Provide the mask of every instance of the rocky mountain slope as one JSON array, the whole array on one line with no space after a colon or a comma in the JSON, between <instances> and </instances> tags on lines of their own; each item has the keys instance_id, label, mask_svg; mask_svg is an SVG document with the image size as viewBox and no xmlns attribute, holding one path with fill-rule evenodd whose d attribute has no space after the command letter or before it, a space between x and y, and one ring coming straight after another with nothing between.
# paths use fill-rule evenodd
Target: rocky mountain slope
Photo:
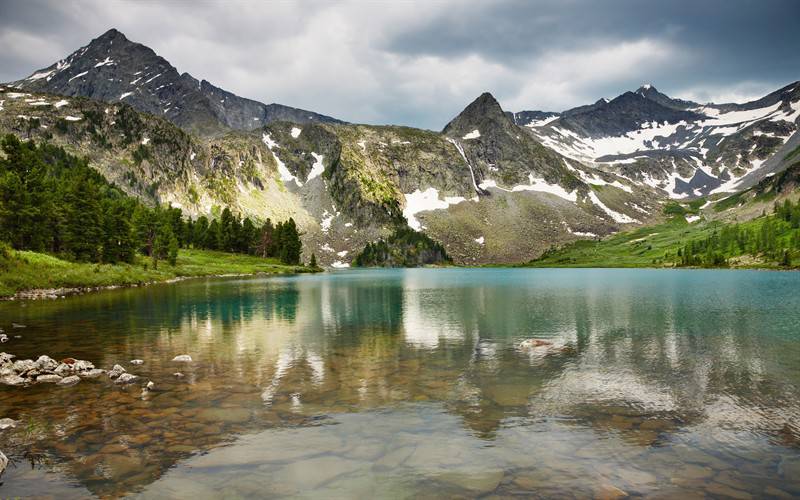
<instances>
[{"instance_id":1,"label":"rocky mountain slope","mask_svg":"<svg viewBox=\"0 0 800 500\"><path fill-rule=\"evenodd\" d=\"M191 135L163 118L139 112L126 103L107 104L88 99L21 92L17 89L0 89L0 132L12 132L22 137L48 140L89 158L94 167L127 192L153 203L171 203L192 215L217 214L226 206L260 220L294 217L303 232L306 259L314 252L322 264L344 266L365 244L406 225L426 233L443 244L456 263L514 262L541 252L555 242L605 235L628 225L646 221L660 214L659 198L653 190L633 190L626 179L603 172L595 172L540 145L529 132L513 124L491 95L482 95L440 133L404 127L274 122L254 131L236 131L213 137Z\"/></svg>"},{"instance_id":2,"label":"rocky mountain slope","mask_svg":"<svg viewBox=\"0 0 800 500\"><path fill-rule=\"evenodd\" d=\"M795 82L758 100L742 104L701 104L669 97L650 85L645 85L634 92L626 92L612 100L602 99L591 105L578 107L559 114L526 111L512 114L517 124L530 129L543 144L566 156L618 174L639 185L645 185L659 189L672 198L689 198L708 195L729 193L750 187L769 174L786 167L779 158L799 144L800 137L797 133L800 120L800 82Z\"/></svg>"},{"instance_id":3,"label":"rocky mountain slope","mask_svg":"<svg viewBox=\"0 0 800 500\"><path fill-rule=\"evenodd\" d=\"M146 46L130 41L119 31L111 29L65 58L45 68L36 71L28 77L10 84L25 91L42 92L70 96L81 96L111 103L126 102L138 110L163 117L189 131L202 134L217 134L231 129L252 130L274 121L284 120L298 123L317 122L339 122L334 118L304 110L277 104L265 104L238 96L219 88L204 80L198 80L187 73L180 74L175 67Z\"/></svg>"}]
</instances>

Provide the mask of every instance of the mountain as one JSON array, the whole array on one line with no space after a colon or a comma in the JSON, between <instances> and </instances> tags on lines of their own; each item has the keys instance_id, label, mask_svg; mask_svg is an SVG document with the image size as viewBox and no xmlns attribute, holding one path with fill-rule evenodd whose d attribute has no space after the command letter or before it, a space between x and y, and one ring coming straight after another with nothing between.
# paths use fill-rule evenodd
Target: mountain
<instances>
[{"instance_id":1,"label":"mountain","mask_svg":"<svg viewBox=\"0 0 800 500\"><path fill-rule=\"evenodd\" d=\"M602 170L615 173L638 185L658 189L671 198L688 198L729 193L750 187L769 174L787 167L781 158L800 143L800 137L797 133L800 120L800 82L795 82L760 99L742 104L700 104L667 96L649 84L623 94L610 101L602 99L593 104L568 110L544 120L535 120L523 123L541 143L565 156ZM515 112L515 116L535 116L530 112Z\"/></svg>"},{"instance_id":2,"label":"mountain","mask_svg":"<svg viewBox=\"0 0 800 500\"><path fill-rule=\"evenodd\" d=\"M303 123L313 122L340 123L340 121L327 116L279 104L265 104L238 96L219 88L204 80L198 80L187 73L180 74L169 62L144 45L130 41L119 31L111 29L85 46L46 68L36 71L27 78L9 84L22 90L72 96L80 96L111 103L126 102L138 110L162 117L189 131L202 134L217 134L229 129L246 130L257 129L270 122L281 120Z\"/></svg>"},{"instance_id":3,"label":"mountain","mask_svg":"<svg viewBox=\"0 0 800 500\"><path fill-rule=\"evenodd\" d=\"M622 230L663 220L671 198L709 198L698 203L712 206L733 191L740 191L791 165L799 141L800 85L793 84L747 104L699 104L669 97L650 86L561 112L507 112L489 92L481 94L439 132L408 127L349 124L299 110L242 99L178 71L151 50L111 30L64 60L8 87L0 85L0 132L38 141L48 141L86 158L106 179L147 203L179 206L186 215L217 217L226 206L239 215L276 222L293 217L302 233L305 260L314 252L321 264L344 267L368 244L410 228L435 240L457 264L514 263L531 260L551 247L582 239L597 239Z\"/></svg>"},{"instance_id":4,"label":"mountain","mask_svg":"<svg viewBox=\"0 0 800 500\"><path fill-rule=\"evenodd\" d=\"M190 134L162 117L139 112L123 101L111 104L89 99L25 92L0 86L0 133L12 133L26 139L46 140L89 159L90 165L123 190L150 203L172 204L191 216L217 216L224 207L260 221L294 218L302 233L305 260L314 252L321 264L345 267L367 243L391 236L400 228L411 227L441 243L456 263L518 262L539 254L552 244L605 235L660 216L659 198L651 188L633 190L631 182L611 173L591 170L540 145L529 129L515 125L490 93L480 96L439 133L406 127L315 123L273 122L253 131L235 131L213 136Z\"/></svg>"}]
</instances>

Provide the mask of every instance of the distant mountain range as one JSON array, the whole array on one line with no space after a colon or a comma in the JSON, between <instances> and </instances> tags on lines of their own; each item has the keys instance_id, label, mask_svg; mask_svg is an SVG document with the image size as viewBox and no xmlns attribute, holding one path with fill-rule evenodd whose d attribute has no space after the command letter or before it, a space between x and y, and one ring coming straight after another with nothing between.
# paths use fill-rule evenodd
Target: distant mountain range
<instances>
[{"instance_id":1,"label":"distant mountain range","mask_svg":"<svg viewBox=\"0 0 800 500\"><path fill-rule=\"evenodd\" d=\"M702 104L671 98L651 85L562 112L531 111L507 112L489 92L480 95L438 133L409 127L349 124L314 112L241 98L177 70L150 49L112 29L64 59L19 81L0 86L0 132L53 142L86 157L107 179L148 202L171 203L190 215L217 214L225 207L260 220L294 218L303 233L305 259L313 252L323 265L345 266L364 245L407 225L441 242L456 263L510 263L530 260L549 248L578 239L599 238L628 227L653 223L664 219L664 207L675 201L701 199L706 218L729 216L712 210L715 202L750 187L799 160L800 83L791 84L756 101L743 104Z\"/></svg>"},{"instance_id":2,"label":"distant mountain range","mask_svg":"<svg viewBox=\"0 0 800 500\"><path fill-rule=\"evenodd\" d=\"M648 84L632 92L626 92L611 100L602 99L591 105L577 107L560 113L533 111L524 111L512 114L516 124L532 129L536 138L545 145L572 159L593 164L603 164L635 182L662 189L672 198L687 198L735 191L752 186L767 175L785 167L781 153L787 153L798 145L797 124L800 113L800 82L795 82L758 100L742 104L701 104L669 97Z\"/></svg>"},{"instance_id":3,"label":"distant mountain range","mask_svg":"<svg viewBox=\"0 0 800 500\"><path fill-rule=\"evenodd\" d=\"M238 96L215 86L205 80L199 80L187 73L180 74L169 62L144 45L130 41L117 29L111 29L63 59L12 84L20 89L71 96L80 96L108 102L126 102L141 111L165 118L190 131L203 134L215 134L233 129L248 130L257 129L268 123L281 120L299 123L317 122L336 123L341 121L324 115L279 104L265 104Z\"/></svg>"}]
</instances>

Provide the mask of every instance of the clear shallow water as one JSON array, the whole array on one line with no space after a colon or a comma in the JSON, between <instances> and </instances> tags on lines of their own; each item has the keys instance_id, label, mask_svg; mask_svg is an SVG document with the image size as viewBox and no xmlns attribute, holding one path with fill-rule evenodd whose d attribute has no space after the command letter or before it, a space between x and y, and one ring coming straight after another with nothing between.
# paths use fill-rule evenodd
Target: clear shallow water
<instances>
[{"instance_id":1,"label":"clear shallow water","mask_svg":"<svg viewBox=\"0 0 800 500\"><path fill-rule=\"evenodd\" d=\"M800 273L739 271L446 269L428 270L353 271L312 276L197 281L88 295L56 301L0 304L0 327L16 337L0 348L21 357L85 358L106 369L117 363L155 382L158 390L144 397L138 387L120 388L103 379L68 388L40 385L23 389L0 386L0 416L22 420L17 430L0 432L0 448L15 462L1 478L0 495L188 497L376 497L515 495L580 498L620 494L660 497L762 497L800 494ZM518 342L531 337L551 340L551 346L521 350ZM188 353L196 360L188 366L170 362L173 356ZM135 357L146 361L141 367L127 364ZM11 330L11 322L24 323L28 328Z\"/></svg>"}]
</instances>

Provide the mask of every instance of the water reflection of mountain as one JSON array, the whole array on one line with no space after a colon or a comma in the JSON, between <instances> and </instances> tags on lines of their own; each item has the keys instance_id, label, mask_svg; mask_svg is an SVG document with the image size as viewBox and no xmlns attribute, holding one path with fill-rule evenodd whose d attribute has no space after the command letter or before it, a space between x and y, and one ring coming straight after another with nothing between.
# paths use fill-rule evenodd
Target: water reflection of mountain
<instances>
[{"instance_id":1,"label":"water reflection of mountain","mask_svg":"<svg viewBox=\"0 0 800 500\"><path fill-rule=\"evenodd\" d=\"M389 272L376 279L374 273L354 273L343 279L325 276L252 280L210 280L93 295L20 307L6 304L2 312L31 326L12 352L25 357L37 356L46 344L50 355L82 357L105 367L134 358L146 359L145 366L130 369L155 381L160 391L142 399L136 389L122 390L105 383L83 383L68 391L40 385L26 390L2 389L0 402L14 418L58 424L37 430L34 447L52 454L71 475L96 494L118 494L148 484L188 454L215 447L239 435L267 428L315 424L322 416L409 404L439 404L473 435L490 443L508 426L532 425L553 419L584 429L621 436L634 447L664 445L688 429L727 429L714 439L734 439L739 432L797 443L799 415L796 344L782 333L787 318L758 315L747 290L733 287L733 298L700 284L695 292L671 281L620 284L568 276L562 280L490 273L478 280L463 271ZM518 340L531 337L549 339L554 345L531 351L517 349ZM196 363L176 368L171 357L190 352ZM185 380L172 377L175 369L186 371Z\"/></svg>"}]
</instances>

